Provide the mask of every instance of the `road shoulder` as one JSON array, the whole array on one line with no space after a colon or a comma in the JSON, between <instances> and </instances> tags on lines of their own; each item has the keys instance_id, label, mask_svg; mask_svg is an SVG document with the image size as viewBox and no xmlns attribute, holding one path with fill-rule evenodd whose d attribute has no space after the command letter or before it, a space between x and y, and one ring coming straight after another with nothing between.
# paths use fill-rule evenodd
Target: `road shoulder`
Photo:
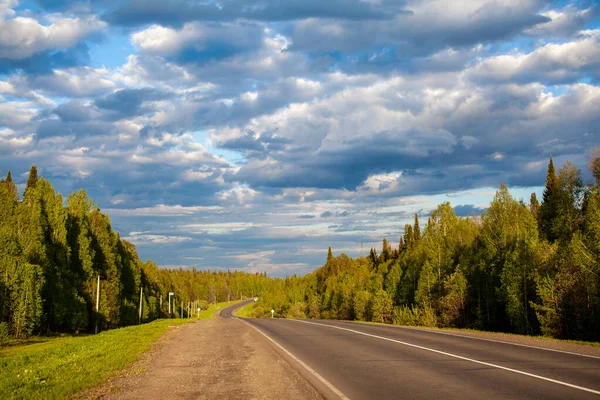
<instances>
[{"instance_id":1,"label":"road shoulder","mask_svg":"<svg viewBox=\"0 0 600 400\"><path fill-rule=\"evenodd\" d=\"M238 320L217 317L212 319L190 323L174 329L158 342L154 349L128 369L126 374L107 383L93 392L89 392L87 398L120 399L136 399L159 398L169 399L192 398L229 399L279 399L283 398L306 399L320 399L320 395L304 378L274 351L256 331Z\"/></svg>"}]
</instances>

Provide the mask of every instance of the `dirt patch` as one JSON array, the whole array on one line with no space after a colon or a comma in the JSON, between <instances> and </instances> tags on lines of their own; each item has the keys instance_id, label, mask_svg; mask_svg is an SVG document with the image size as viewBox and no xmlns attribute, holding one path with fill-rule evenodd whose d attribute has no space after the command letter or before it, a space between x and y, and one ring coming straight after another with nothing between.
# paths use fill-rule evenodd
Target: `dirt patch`
<instances>
[{"instance_id":1,"label":"dirt patch","mask_svg":"<svg viewBox=\"0 0 600 400\"><path fill-rule=\"evenodd\" d=\"M101 387L87 393L85 398L120 399L146 399L150 398L177 399L320 399L318 392L307 382L274 351L258 333L238 320L216 317L212 319L188 324L172 329L159 341L153 350L147 353L127 370L124 376L112 380Z\"/></svg>"}]
</instances>

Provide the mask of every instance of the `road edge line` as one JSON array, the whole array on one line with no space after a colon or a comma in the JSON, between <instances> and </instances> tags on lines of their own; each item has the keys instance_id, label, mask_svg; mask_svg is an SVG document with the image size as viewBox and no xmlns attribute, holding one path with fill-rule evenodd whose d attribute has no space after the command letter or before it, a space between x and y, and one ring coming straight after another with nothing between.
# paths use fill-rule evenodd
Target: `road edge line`
<instances>
[{"instance_id":1,"label":"road edge line","mask_svg":"<svg viewBox=\"0 0 600 400\"><path fill-rule=\"evenodd\" d=\"M348 331L354 333L362 335L392 342L423 350L428 351L471 362L523 375L549 382L576 389L598 395L600 395L600 391L545 377L495 364L469 358L438 350L425 347L382 336L375 335L347 328L340 327L332 325L311 322L295 319L290 319L291 321L308 324L322 326L340 330Z\"/></svg>"},{"instance_id":2,"label":"road edge line","mask_svg":"<svg viewBox=\"0 0 600 400\"><path fill-rule=\"evenodd\" d=\"M580 353L563 350L547 348L543 347L524 344L508 342L507 341L485 338L472 336L450 332L439 331L431 329L425 329L417 327L395 325L375 324L392 327L395 329L405 329L409 331L416 331L464 338L491 342L504 344L521 347L566 354L571 355L595 359L600 359L600 356L596 356L583 353ZM371 324L366 324L361 321L351 321L339 320L339 322L344 322L364 324L364 325L368 326Z\"/></svg>"},{"instance_id":3,"label":"road edge line","mask_svg":"<svg viewBox=\"0 0 600 400\"><path fill-rule=\"evenodd\" d=\"M344 400L351 400L332 384L301 360L273 339L267 335L258 328L239 317L233 317L236 319L253 328L281 350L289 357L296 362L301 366L328 389L334 393L339 399Z\"/></svg>"}]
</instances>

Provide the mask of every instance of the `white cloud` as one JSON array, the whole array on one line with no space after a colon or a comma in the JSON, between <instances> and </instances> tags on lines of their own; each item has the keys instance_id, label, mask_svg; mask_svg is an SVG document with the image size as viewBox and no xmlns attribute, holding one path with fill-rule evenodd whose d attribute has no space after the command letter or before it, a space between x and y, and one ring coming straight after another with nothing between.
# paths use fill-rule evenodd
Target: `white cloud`
<instances>
[{"instance_id":1,"label":"white cloud","mask_svg":"<svg viewBox=\"0 0 600 400\"><path fill-rule=\"evenodd\" d=\"M222 207L218 206L192 206L170 205L165 205L161 204L153 207L146 207L130 209L125 208L121 209L114 209L108 208L103 210L112 216L127 217L165 217L184 216L207 212L217 212L222 210ZM113 203L114 204L119 204L123 202Z\"/></svg>"},{"instance_id":2,"label":"white cloud","mask_svg":"<svg viewBox=\"0 0 600 400\"><path fill-rule=\"evenodd\" d=\"M587 70L600 78L600 45L595 38L587 38L581 40L560 44L551 43L539 48L528 54L504 55L488 58L483 60L465 72L466 76L471 79L476 79L481 82L516 81L522 80L529 81L543 81L547 80L560 82L580 78Z\"/></svg>"},{"instance_id":3,"label":"white cloud","mask_svg":"<svg viewBox=\"0 0 600 400\"><path fill-rule=\"evenodd\" d=\"M600 15L600 7L597 5L584 9L578 9L575 5L571 4L559 10L551 9L540 14L550 19L550 21L536 25L536 26L525 31L527 33L531 35L543 37L554 36L565 36L572 35L584 27L587 23Z\"/></svg>"},{"instance_id":4,"label":"white cloud","mask_svg":"<svg viewBox=\"0 0 600 400\"><path fill-rule=\"evenodd\" d=\"M122 238L133 243L134 244L139 245L162 244L160 245L168 244L172 244L184 242L191 240L193 238L182 236L174 236L162 235L148 234L137 232L131 232L130 235Z\"/></svg>"},{"instance_id":5,"label":"white cloud","mask_svg":"<svg viewBox=\"0 0 600 400\"><path fill-rule=\"evenodd\" d=\"M53 95L78 97L97 95L110 91L116 88L116 84L110 79L108 70L104 68L100 68L96 69L88 67L82 67L59 70L54 70L49 74L33 76L28 78L17 76L13 78L16 83L40 90Z\"/></svg>"},{"instance_id":6,"label":"white cloud","mask_svg":"<svg viewBox=\"0 0 600 400\"><path fill-rule=\"evenodd\" d=\"M47 50L69 48L78 43L83 37L106 28L107 24L95 17L75 18L48 17L50 25L42 25L35 19L28 17L17 17L10 19L6 19L0 16L0 58L6 58L12 60L18 60L30 57L35 54Z\"/></svg>"}]
</instances>

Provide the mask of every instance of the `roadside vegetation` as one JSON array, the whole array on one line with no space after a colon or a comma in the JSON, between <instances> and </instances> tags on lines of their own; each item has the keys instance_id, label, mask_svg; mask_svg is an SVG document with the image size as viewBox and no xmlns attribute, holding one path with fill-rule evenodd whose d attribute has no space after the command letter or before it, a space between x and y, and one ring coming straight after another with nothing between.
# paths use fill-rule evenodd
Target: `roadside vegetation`
<instances>
[{"instance_id":1,"label":"roadside vegetation","mask_svg":"<svg viewBox=\"0 0 600 400\"><path fill-rule=\"evenodd\" d=\"M67 398L76 393L95 386L109 378L116 375L124 368L133 362L171 327L198 320L198 313L189 318L160 319L146 324L105 331L97 335L62 337L36 337L12 341L9 346L0 350L0 390L3 399L32 398L40 399L51 398ZM213 317L217 311L240 301L231 301L209 305L200 312L199 319L208 319Z\"/></svg>"},{"instance_id":2,"label":"roadside vegetation","mask_svg":"<svg viewBox=\"0 0 600 400\"><path fill-rule=\"evenodd\" d=\"M501 185L489 207L482 215L465 218L457 217L449 202L439 205L428 217L426 225L422 228L417 214L412 225L406 225L395 246L384 237L380 252L371 249L369 256L353 259L343 254L335 257L330 248L326 263L309 275L273 281L268 290L263 292L256 306L238 311L238 315L268 318L273 307L276 317L305 318L327 318L378 322L414 326L462 328L545 336L570 340L600 341L600 151L597 147L591 153L588 167L596 182L584 184L579 168L567 160L557 172L551 157L548 166L546 183L541 203L533 193L528 203L513 198L505 185Z\"/></svg>"},{"instance_id":3,"label":"roadside vegetation","mask_svg":"<svg viewBox=\"0 0 600 400\"><path fill-rule=\"evenodd\" d=\"M242 307L239 308L234 311L235 316L240 317L251 317L255 315L255 310L257 306L257 303L253 302L251 302Z\"/></svg>"},{"instance_id":4,"label":"roadside vegetation","mask_svg":"<svg viewBox=\"0 0 600 400\"><path fill-rule=\"evenodd\" d=\"M198 305L205 309L210 303L259 295L260 299L256 305L237 311L240 316L269 317L273 308L276 317L345 319L415 326L463 328L546 336L562 339L600 341L600 148L592 149L588 167L595 182L584 183L579 169L567 160L557 171L551 157L548 165L546 183L541 202L534 192L527 202L513 198L505 184L500 186L490 206L482 215L460 218L449 203L443 203L430 213L425 224L415 214L414 223L406 225L395 244L383 237L381 250L371 249L369 256L352 259L343 253L335 257L330 247L325 265L306 276L272 280L263 273L220 272L159 269L152 261L141 262L133 246L112 230L109 220L82 190L69 196L65 207L62 197L32 167L22 201L9 174L0 186L0 346L10 339L51 332L92 332L97 323L103 330L137 323L139 295L143 287L142 320L149 321L167 316L169 292L175 292L173 316L194 315ZM101 275L99 311L95 311L96 279Z\"/></svg>"},{"instance_id":5,"label":"roadside vegetation","mask_svg":"<svg viewBox=\"0 0 600 400\"><path fill-rule=\"evenodd\" d=\"M93 387L108 378L115 375L122 369L139 358L140 354L149 349L152 343L168 330L170 326L178 325L191 321L188 319L170 319L154 321L145 325L127 327L103 332L99 334L77 337L49 338L37 338L3 348L0 352L0 391L3 399L51 399L66 398L85 389Z\"/></svg>"},{"instance_id":6,"label":"roadside vegetation","mask_svg":"<svg viewBox=\"0 0 600 400\"><path fill-rule=\"evenodd\" d=\"M140 305L140 292L143 288L141 306L143 323L167 316L171 299L172 317L185 317L196 314L195 309L219 302L252 296L270 283L265 273L248 274L240 272L221 271L173 270L160 269L151 261L141 262L134 246L112 229L109 217L96 206L83 190L70 194L65 201L60 193L56 193L50 182L37 175L35 164L30 171L23 197L19 197L18 191L9 171L5 179L0 180L0 348L10 340L59 333L82 333L121 327L138 323ZM100 288L98 297L98 277L100 277Z\"/></svg>"}]
</instances>

